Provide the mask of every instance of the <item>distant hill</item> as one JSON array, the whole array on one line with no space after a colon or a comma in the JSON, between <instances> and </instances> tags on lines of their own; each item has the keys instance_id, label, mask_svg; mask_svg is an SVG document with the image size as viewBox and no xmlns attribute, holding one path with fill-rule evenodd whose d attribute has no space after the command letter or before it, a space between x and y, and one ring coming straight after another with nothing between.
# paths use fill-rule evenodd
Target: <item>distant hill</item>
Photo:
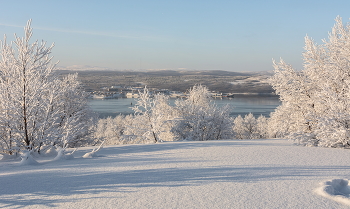
<instances>
[{"instance_id":1,"label":"distant hill","mask_svg":"<svg viewBox=\"0 0 350 209\"><path fill-rule=\"evenodd\" d=\"M196 71L174 70L163 70L141 71L99 71L90 70L88 71L73 71L64 70L59 71L62 75L70 73L78 73L80 79L87 91L99 90L103 87L118 86L142 86L147 85L148 88L166 89L184 92L196 84L206 85L211 91L218 91L226 93L271 93L274 91L267 82L267 78L272 74L268 72L244 72L218 71L214 70L210 71Z\"/></svg>"}]
</instances>

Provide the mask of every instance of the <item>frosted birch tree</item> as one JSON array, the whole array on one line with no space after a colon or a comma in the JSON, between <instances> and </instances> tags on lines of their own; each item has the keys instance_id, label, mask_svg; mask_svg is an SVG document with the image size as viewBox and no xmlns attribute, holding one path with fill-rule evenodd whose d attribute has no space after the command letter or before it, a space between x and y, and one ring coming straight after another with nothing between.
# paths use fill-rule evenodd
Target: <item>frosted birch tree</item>
<instances>
[{"instance_id":1,"label":"frosted birch tree","mask_svg":"<svg viewBox=\"0 0 350 209\"><path fill-rule=\"evenodd\" d=\"M97 143L101 143L105 141L104 145L113 145L122 144L135 143L129 140L129 139L134 138L136 134L132 131L130 129L134 130L133 126L136 125L134 119L133 115L119 115L114 118L110 117L103 119L101 119L98 121L94 131L95 141L94 145Z\"/></svg>"},{"instance_id":2,"label":"frosted birch tree","mask_svg":"<svg viewBox=\"0 0 350 209\"><path fill-rule=\"evenodd\" d=\"M283 128L285 135L295 139L300 144L316 146L337 147L346 147L350 146L350 134L349 130L350 120L350 24L344 26L340 17L336 17L336 22L332 30L329 34L328 40L323 40L323 44L319 45L315 44L313 40L308 37L305 38L304 69L300 71L297 71L283 61L275 64L275 74L271 80L272 85L282 100L282 104L272 116L271 120L278 124L284 126L288 123L288 129Z\"/></svg>"},{"instance_id":3,"label":"frosted birch tree","mask_svg":"<svg viewBox=\"0 0 350 209\"><path fill-rule=\"evenodd\" d=\"M173 116L173 110L168 103L169 97L165 95L161 94L157 94L152 96L146 86L143 91L139 92L139 97L135 106L131 108L135 111L134 122L140 124L137 126L133 126L126 130L126 132L133 132L137 135L154 141L155 142L161 142L163 139L160 138L162 132L168 132L171 130L167 128L166 124L169 123ZM129 130L133 128L135 130Z\"/></svg>"},{"instance_id":4,"label":"frosted birch tree","mask_svg":"<svg viewBox=\"0 0 350 209\"><path fill-rule=\"evenodd\" d=\"M77 142L81 136L86 134L91 118L87 116L91 113L86 102L86 95L81 89L76 75L70 75L62 79L55 73L55 68L56 64L52 64L52 60L51 51L54 45L47 47L45 41L30 43L30 39L32 35L31 21L29 21L24 29L25 34L22 38L15 35L15 39L13 43L8 44L5 37L1 43L0 78L0 151L10 154L16 153L20 150L31 150L39 153L42 146L58 144L64 147Z\"/></svg>"},{"instance_id":5,"label":"frosted birch tree","mask_svg":"<svg viewBox=\"0 0 350 209\"><path fill-rule=\"evenodd\" d=\"M261 115L256 119L257 125L256 124L257 138L259 139L263 139L268 137L269 136L268 125L268 120L265 116Z\"/></svg>"},{"instance_id":6,"label":"frosted birch tree","mask_svg":"<svg viewBox=\"0 0 350 209\"><path fill-rule=\"evenodd\" d=\"M184 100L177 100L175 103L175 108L178 118L174 121L174 125L172 130L177 140L197 140L201 141L206 140L211 140L226 139L232 137L232 121L229 115L229 107L218 108L211 100L211 97L208 89L204 86L200 85L195 85L189 92L188 98Z\"/></svg>"},{"instance_id":7,"label":"frosted birch tree","mask_svg":"<svg viewBox=\"0 0 350 209\"><path fill-rule=\"evenodd\" d=\"M256 119L252 113L248 113L250 114L245 115L244 120L244 124L246 132L246 139L257 139L258 137L257 123Z\"/></svg>"},{"instance_id":8,"label":"frosted birch tree","mask_svg":"<svg viewBox=\"0 0 350 209\"><path fill-rule=\"evenodd\" d=\"M254 114L250 113L246 115L245 114L244 118L240 115L237 116L233 121L233 130L237 139L258 139L265 138L268 134L268 132L267 127L268 129L267 119L263 116L262 115L255 119Z\"/></svg>"},{"instance_id":9,"label":"frosted birch tree","mask_svg":"<svg viewBox=\"0 0 350 209\"><path fill-rule=\"evenodd\" d=\"M240 115L239 115L234 119L233 123L233 127L234 135L236 139L246 139L246 128L245 126L243 117Z\"/></svg>"}]
</instances>

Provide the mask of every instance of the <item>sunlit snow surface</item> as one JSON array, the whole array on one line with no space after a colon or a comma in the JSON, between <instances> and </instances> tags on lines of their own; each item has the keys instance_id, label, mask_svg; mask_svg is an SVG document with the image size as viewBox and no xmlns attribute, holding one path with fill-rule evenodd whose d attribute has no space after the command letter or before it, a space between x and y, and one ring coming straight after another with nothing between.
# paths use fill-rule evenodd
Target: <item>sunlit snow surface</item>
<instances>
[{"instance_id":1,"label":"sunlit snow surface","mask_svg":"<svg viewBox=\"0 0 350 209\"><path fill-rule=\"evenodd\" d=\"M320 186L320 182L330 182L335 179L348 179L350 174L350 150L294 146L291 142L283 140L263 140L241 141L178 142L168 142L156 144L140 145L129 145L105 147L98 152L98 157L92 158L81 158L86 153L92 151L93 147L77 149L72 160L51 161L55 157L45 158L36 158L40 165L32 165L20 166L18 161L0 161L0 208L50 208L54 207L65 208L347 208L346 204L339 203L334 199L321 196L317 191ZM331 184L324 183L321 190L325 191L323 186Z\"/></svg>"}]
</instances>

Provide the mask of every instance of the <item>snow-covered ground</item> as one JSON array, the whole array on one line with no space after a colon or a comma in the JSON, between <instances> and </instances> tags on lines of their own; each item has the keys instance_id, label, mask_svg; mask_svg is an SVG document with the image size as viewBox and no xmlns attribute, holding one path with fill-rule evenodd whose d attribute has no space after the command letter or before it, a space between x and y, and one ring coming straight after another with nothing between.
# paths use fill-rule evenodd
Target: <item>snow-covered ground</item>
<instances>
[{"instance_id":1,"label":"snow-covered ground","mask_svg":"<svg viewBox=\"0 0 350 209\"><path fill-rule=\"evenodd\" d=\"M18 161L0 161L0 208L84 208L320 208L347 208L349 190L346 180L350 174L350 150L294 146L291 142L284 140L259 140L243 141L234 140L230 141L178 142L168 142L155 144L111 146L101 149L96 158L81 158L85 153L90 152L92 148L80 148L73 154L75 158L70 160L51 161L53 158L38 158L39 165L20 166Z\"/></svg>"}]
</instances>

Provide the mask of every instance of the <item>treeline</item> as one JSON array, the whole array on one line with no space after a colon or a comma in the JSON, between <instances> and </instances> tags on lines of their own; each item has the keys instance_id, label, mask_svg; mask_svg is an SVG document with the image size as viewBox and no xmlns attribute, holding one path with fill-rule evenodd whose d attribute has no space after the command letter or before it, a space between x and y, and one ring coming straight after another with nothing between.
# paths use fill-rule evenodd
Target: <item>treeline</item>
<instances>
[{"instance_id":1,"label":"treeline","mask_svg":"<svg viewBox=\"0 0 350 209\"><path fill-rule=\"evenodd\" d=\"M190 140L202 141L207 140L236 139L252 139L265 138L269 136L268 129L268 120L263 115L256 119L252 114L247 115L243 118L240 116L233 118L229 116L231 106L217 107L211 98L209 90L205 86L197 85L190 89L188 98L184 100L180 99L176 100L174 106L169 106L169 97L161 94L151 96L146 88L140 94L137 104L133 107L135 114L126 116L122 115L99 120L94 133L95 139L99 139L98 144L106 140L105 144L149 143L165 141Z\"/></svg>"}]
</instances>

